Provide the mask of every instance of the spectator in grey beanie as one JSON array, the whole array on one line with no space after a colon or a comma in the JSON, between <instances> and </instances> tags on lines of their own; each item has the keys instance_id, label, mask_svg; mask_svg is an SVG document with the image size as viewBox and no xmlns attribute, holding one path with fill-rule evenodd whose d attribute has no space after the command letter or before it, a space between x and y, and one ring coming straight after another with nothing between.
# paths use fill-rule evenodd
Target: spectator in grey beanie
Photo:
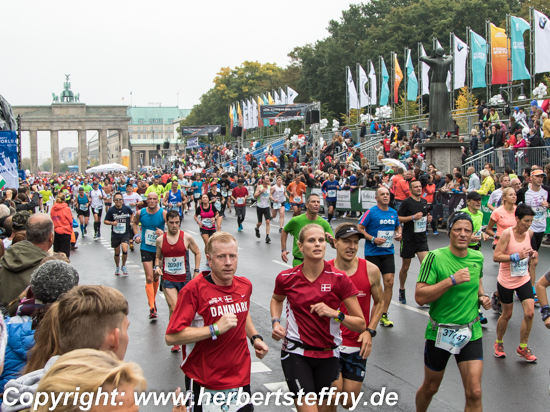
<instances>
[{"instance_id":1,"label":"spectator in grey beanie","mask_svg":"<svg viewBox=\"0 0 550 412\"><path fill-rule=\"evenodd\" d=\"M43 303L53 303L63 294L78 284L79 280L79 274L73 266L61 260L50 260L37 268L32 274L30 284L32 292L35 298Z\"/></svg>"}]
</instances>

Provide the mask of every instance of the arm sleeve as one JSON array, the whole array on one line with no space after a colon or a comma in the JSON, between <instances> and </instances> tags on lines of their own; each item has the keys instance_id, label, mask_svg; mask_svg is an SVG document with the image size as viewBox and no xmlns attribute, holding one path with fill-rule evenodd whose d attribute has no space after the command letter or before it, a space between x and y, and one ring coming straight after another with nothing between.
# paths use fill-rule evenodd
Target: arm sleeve
<instances>
[{"instance_id":1,"label":"arm sleeve","mask_svg":"<svg viewBox=\"0 0 550 412\"><path fill-rule=\"evenodd\" d=\"M435 255L433 252L429 252L425 259L423 261L419 273L417 283L426 283L430 285L433 285L437 283L437 268L435 262Z\"/></svg>"}]
</instances>

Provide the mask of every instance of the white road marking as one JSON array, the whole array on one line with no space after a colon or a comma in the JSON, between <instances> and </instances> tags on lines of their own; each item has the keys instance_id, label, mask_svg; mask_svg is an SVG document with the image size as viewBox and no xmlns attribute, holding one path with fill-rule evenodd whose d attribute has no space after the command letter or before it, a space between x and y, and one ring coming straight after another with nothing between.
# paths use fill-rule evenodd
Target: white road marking
<instances>
[{"instance_id":1,"label":"white road marking","mask_svg":"<svg viewBox=\"0 0 550 412\"><path fill-rule=\"evenodd\" d=\"M272 260L272 262L273 262L280 265L285 266L289 268L292 268L292 266L286 263L275 260Z\"/></svg>"},{"instance_id":2,"label":"white road marking","mask_svg":"<svg viewBox=\"0 0 550 412\"><path fill-rule=\"evenodd\" d=\"M392 305L395 305L414 312L419 313L426 316L430 316L429 315L428 311L409 306L405 304L405 305L401 303L398 301L392 300Z\"/></svg>"},{"instance_id":3,"label":"white road marking","mask_svg":"<svg viewBox=\"0 0 550 412\"><path fill-rule=\"evenodd\" d=\"M265 387L271 392L277 392L280 388L283 393L289 392L289 389L287 384L284 380L283 382L276 382L264 384Z\"/></svg>"},{"instance_id":4,"label":"white road marking","mask_svg":"<svg viewBox=\"0 0 550 412\"><path fill-rule=\"evenodd\" d=\"M196 235L199 233L189 230L184 230L187 232L192 234Z\"/></svg>"},{"instance_id":5,"label":"white road marking","mask_svg":"<svg viewBox=\"0 0 550 412\"><path fill-rule=\"evenodd\" d=\"M263 363L259 361L254 361L256 362L251 362L251 373L255 373L268 372L272 371L268 366Z\"/></svg>"}]
</instances>

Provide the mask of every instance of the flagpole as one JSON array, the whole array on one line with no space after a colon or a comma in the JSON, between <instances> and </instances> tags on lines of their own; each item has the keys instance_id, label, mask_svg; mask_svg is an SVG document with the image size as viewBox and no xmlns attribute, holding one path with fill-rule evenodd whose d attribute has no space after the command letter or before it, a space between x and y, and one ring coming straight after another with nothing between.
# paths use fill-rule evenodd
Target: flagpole
<instances>
[{"instance_id":1,"label":"flagpole","mask_svg":"<svg viewBox=\"0 0 550 412\"><path fill-rule=\"evenodd\" d=\"M361 90L359 89L361 86L359 72L359 63L356 63L356 69L357 87L358 93L357 106L358 104L357 113L357 124L359 124L359 118L360 120L359 113L360 112L362 107L361 102Z\"/></svg>"},{"instance_id":2,"label":"flagpole","mask_svg":"<svg viewBox=\"0 0 550 412\"><path fill-rule=\"evenodd\" d=\"M395 91L395 63L394 65L395 59L395 53L392 51L390 55L391 63L390 71L391 75L392 85L390 88L390 95L392 111L393 118L395 119L395 95L394 97Z\"/></svg>"},{"instance_id":3,"label":"flagpole","mask_svg":"<svg viewBox=\"0 0 550 412\"><path fill-rule=\"evenodd\" d=\"M535 28L536 20L534 16L534 7L530 5L529 10L530 36L530 86L529 97L531 97L532 90L535 88L536 82L535 75L536 77L535 70L536 62L535 57L536 59L535 52L535 40L536 32Z\"/></svg>"},{"instance_id":4,"label":"flagpole","mask_svg":"<svg viewBox=\"0 0 550 412\"><path fill-rule=\"evenodd\" d=\"M467 118L467 133L469 133L473 126L473 124L470 112L471 111L472 81L472 72L471 74L472 66L472 61L469 59L473 59L470 28L468 25L466 28L466 41L468 48L469 58L465 60L467 65L466 70L466 83L468 95L467 96L468 111Z\"/></svg>"},{"instance_id":5,"label":"flagpole","mask_svg":"<svg viewBox=\"0 0 550 412\"><path fill-rule=\"evenodd\" d=\"M419 83L420 87L419 89L420 99L419 97L420 104L418 113L419 121L419 128L420 126L421 116L423 109L423 72L421 63L420 59L421 55L421 43L419 42L417 43L418 57L418 61Z\"/></svg>"},{"instance_id":6,"label":"flagpole","mask_svg":"<svg viewBox=\"0 0 550 412\"><path fill-rule=\"evenodd\" d=\"M408 120L408 87L407 89L408 81L408 70L406 64L407 66L408 58L407 53L408 49L406 46L404 49L404 59L405 65L404 70L405 68L404 80L405 98L404 102L405 108L405 122L409 121Z\"/></svg>"},{"instance_id":7,"label":"flagpole","mask_svg":"<svg viewBox=\"0 0 550 412\"><path fill-rule=\"evenodd\" d=\"M452 60L451 65L450 94L451 106L451 110L455 110L454 91L454 86L455 80L454 82L455 70L455 60L454 62L455 55L454 51L455 47L454 36L454 31L449 34L450 38L450 49Z\"/></svg>"},{"instance_id":8,"label":"flagpole","mask_svg":"<svg viewBox=\"0 0 550 412\"><path fill-rule=\"evenodd\" d=\"M346 116L348 117L348 121L347 124L349 124L349 109L350 111L349 102L349 86L348 82L349 66L346 66Z\"/></svg>"},{"instance_id":9,"label":"flagpole","mask_svg":"<svg viewBox=\"0 0 550 412\"><path fill-rule=\"evenodd\" d=\"M367 109L370 118L371 112L372 92L370 74L370 69L372 62L370 59L367 62L368 69L369 74L367 75L369 87L369 97Z\"/></svg>"},{"instance_id":10,"label":"flagpole","mask_svg":"<svg viewBox=\"0 0 550 412\"><path fill-rule=\"evenodd\" d=\"M513 95L512 80L513 76L512 69L512 60L511 37L511 15L507 13L506 18L506 23L507 45L508 56L507 63L507 97L510 104L513 100Z\"/></svg>"},{"instance_id":11,"label":"flagpole","mask_svg":"<svg viewBox=\"0 0 550 412\"><path fill-rule=\"evenodd\" d=\"M381 71L382 73L382 57L383 56L379 55L379 64L378 79L378 83L380 91L380 94L378 100L379 105L381 105L382 78Z\"/></svg>"},{"instance_id":12,"label":"flagpole","mask_svg":"<svg viewBox=\"0 0 550 412\"><path fill-rule=\"evenodd\" d=\"M491 84L493 80L493 74L491 70L492 64L493 59L492 58L493 53L491 51L491 25L490 27L491 22L489 20L485 20L485 41L487 44L487 62L485 65L486 68L485 73L485 77L487 98L486 102L488 103L491 96Z\"/></svg>"}]
</instances>

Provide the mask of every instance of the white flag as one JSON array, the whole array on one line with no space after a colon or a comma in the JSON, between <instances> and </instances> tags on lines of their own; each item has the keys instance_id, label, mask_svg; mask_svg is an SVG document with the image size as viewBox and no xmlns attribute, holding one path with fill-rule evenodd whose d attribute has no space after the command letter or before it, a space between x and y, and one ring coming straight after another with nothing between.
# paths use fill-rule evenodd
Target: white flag
<instances>
[{"instance_id":1,"label":"white flag","mask_svg":"<svg viewBox=\"0 0 550 412\"><path fill-rule=\"evenodd\" d=\"M350 68L349 69L349 65L347 68L348 74L347 86L348 90L349 102L349 109L358 109L359 107L359 101L357 91L355 87L355 86Z\"/></svg>"},{"instance_id":2,"label":"white flag","mask_svg":"<svg viewBox=\"0 0 550 412\"><path fill-rule=\"evenodd\" d=\"M251 100L249 100L251 99L247 100L248 111L249 121L249 128L253 128L257 126L255 126L254 113L253 104Z\"/></svg>"},{"instance_id":3,"label":"white flag","mask_svg":"<svg viewBox=\"0 0 550 412\"><path fill-rule=\"evenodd\" d=\"M298 96L298 93L296 91L291 88L287 86L288 96L288 103L286 104L292 104L294 103L294 99Z\"/></svg>"},{"instance_id":4,"label":"white flag","mask_svg":"<svg viewBox=\"0 0 550 412\"><path fill-rule=\"evenodd\" d=\"M369 75L368 75L370 83L370 93L371 99L370 103L373 105L377 105L377 81L375 72L374 67L372 62L371 60Z\"/></svg>"},{"instance_id":5,"label":"white flag","mask_svg":"<svg viewBox=\"0 0 550 412\"><path fill-rule=\"evenodd\" d=\"M243 129L246 130L249 128L248 119L248 107L246 101L246 100L242 102L243 110L243 114L242 112L243 118Z\"/></svg>"},{"instance_id":6,"label":"white flag","mask_svg":"<svg viewBox=\"0 0 550 412\"><path fill-rule=\"evenodd\" d=\"M256 99L252 98L253 108L253 127L257 128L258 126L258 108L257 104Z\"/></svg>"},{"instance_id":7,"label":"white flag","mask_svg":"<svg viewBox=\"0 0 550 412\"><path fill-rule=\"evenodd\" d=\"M450 93L451 90L451 73L449 69L446 81L447 88ZM443 50L443 48L440 43L439 40L436 40L436 47L441 47Z\"/></svg>"},{"instance_id":8,"label":"white flag","mask_svg":"<svg viewBox=\"0 0 550 412\"><path fill-rule=\"evenodd\" d=\"M430 68L428 64L421 62L420 69L420 73L422 81L422 89L421 91L422 95L430 94L429 93L429 77L428 73ZM423 45L421 43L421 57L426 56L426 53Z\"/></svg>"},{"instance_id":9,"label":"white flag","mask_svg":"<svg viewBox=\"0 0 550 412\"><path fill-rule=\"evenodd\" d=\"M282 104L279 96L277 92L277 91L274 90L273 93L273 97L276 105Z\"/></svg>"},{"instance_id":10,"label":"white flag","mask_svg":"<svg viewBox=\"0 0 550 412\"><path fill-rule=\"evenodd\" d=\"M534 10L535 44L535 73L542 73L550 71L550 23L547 16L536 10Z\"/></svg>"},{"instance_id":11,"label":"white flag","mask_svg":"<svg viewBox=\"0 0 550 412\"><path fill-rule=\"evenodd\" d=\"M467 44L454 35L454 85L454 89L458 89L464 87L466 78L466 66L469 49Z\"/></svg>"},{"instance_id":12,"label":"white flag","mask_svg":"<svg viewBox=\"0 0 550 412\"><path fill-rule=\"evenodd\" d=\"M368 78L363 68L359 64L359 74L360 72L359 79L360 103L361 107L365 107L369 105L370 105L370 99L367 93L366 88L368 82Z\"/></svg>"},{"instance_id":13,"label":"white flag","mask_svg":"<svg viewBox=\"0 0 550 412\"><path fill-rule=\"evenodd\" d=\"M281 104L287 104L287 97L285 93L284 89L281 88L280 91L281 100Z\"/></svg>"}]
</instances>

